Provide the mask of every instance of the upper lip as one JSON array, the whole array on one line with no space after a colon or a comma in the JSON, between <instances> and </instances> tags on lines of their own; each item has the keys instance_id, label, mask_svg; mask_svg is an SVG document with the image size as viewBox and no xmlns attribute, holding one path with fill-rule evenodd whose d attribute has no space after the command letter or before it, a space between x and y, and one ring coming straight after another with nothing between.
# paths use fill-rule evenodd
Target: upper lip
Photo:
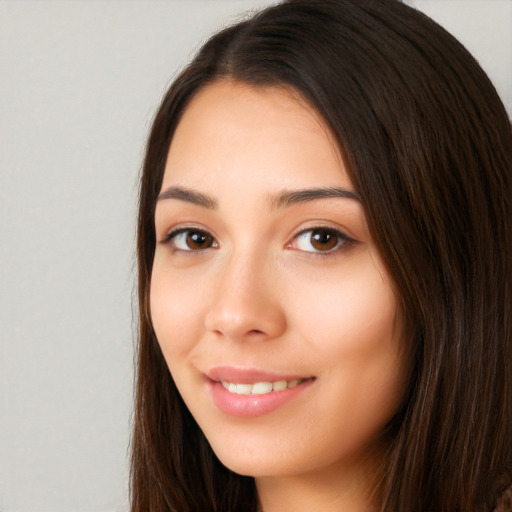
<instances>
[{"instance_id":1,"label":"upper lip","mask_svg":"<svg viewBox=\"0 0 512 512\"><path fill-rule=\"evenodd\" d=\"M252 384L258 382L273 382L283 380L289 381L295 379L299 380L307 378L312 378L312 376L276 372L264 370L252 367L230 366L217 366L209 369L205 374L210 380L217 382L231 382Z\"/></svg>"}]
</instances>

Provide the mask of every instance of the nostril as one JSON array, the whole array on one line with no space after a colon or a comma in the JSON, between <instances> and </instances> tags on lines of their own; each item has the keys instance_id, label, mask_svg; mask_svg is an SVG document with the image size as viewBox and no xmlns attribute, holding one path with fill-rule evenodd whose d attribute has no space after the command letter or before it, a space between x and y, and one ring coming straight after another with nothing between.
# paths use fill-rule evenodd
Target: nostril
<instances>
[{"instance_id":1,"label":"nostril","mask_svg":"<svg viewBox=\"0 0 512 512\"><path fill-rule=\"evenodd\" d=\"M278 304L268 300L265 294L258 296L253 294L241 296L236 293L232 294L224 293L213 302L207 311L204 320L204 326L207 331L227 338L240 340L249 339L256 341L267 339L273 339L280 336L286 328L286 320L283 308Z\"/></svg>"}]
</instances>

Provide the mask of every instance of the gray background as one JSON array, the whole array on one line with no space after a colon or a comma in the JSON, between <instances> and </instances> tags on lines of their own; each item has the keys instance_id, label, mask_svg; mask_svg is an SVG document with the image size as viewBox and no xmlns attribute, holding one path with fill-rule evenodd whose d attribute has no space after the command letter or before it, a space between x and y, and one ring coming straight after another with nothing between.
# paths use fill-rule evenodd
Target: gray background
<instances>
[{"instance_id":1,"label":"gray background","mask_svg":"<svg viewBox=\"0 0 512 512\"><path fill-rule=\"evenodd\" d=\"M155 108L169 81L209 33L251 8L269 3L262 0L194 0L182 1L88 0L0 0L0 512L102 512L127 510L127 463L132 387L133 328L132 307L136 182L147 131ZM494 81L508 109L512 113L512 0L415 0L415 4L459 37L481 62Z\"/></svg>"}]
</instances>

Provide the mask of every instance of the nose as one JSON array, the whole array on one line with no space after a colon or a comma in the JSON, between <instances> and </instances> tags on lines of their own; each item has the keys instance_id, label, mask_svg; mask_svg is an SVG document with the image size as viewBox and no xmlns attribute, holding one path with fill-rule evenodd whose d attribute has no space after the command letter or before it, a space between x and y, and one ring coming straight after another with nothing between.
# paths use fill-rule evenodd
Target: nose
<instances>
[{"instance_id":1,"label":"nose","mask_svg":"<svg viewBox=\"0 0 512 512\"><path fill-rule=\"evenodd\" d=\"M207 331L231 340L270 340L280 337L286 329L286 317L275 269L265 260L265 256L242 254L230 259L218 273L216 281L216 289L211 299L210 306L205 319L205 326Z\"/></svg>"}]
</instances>

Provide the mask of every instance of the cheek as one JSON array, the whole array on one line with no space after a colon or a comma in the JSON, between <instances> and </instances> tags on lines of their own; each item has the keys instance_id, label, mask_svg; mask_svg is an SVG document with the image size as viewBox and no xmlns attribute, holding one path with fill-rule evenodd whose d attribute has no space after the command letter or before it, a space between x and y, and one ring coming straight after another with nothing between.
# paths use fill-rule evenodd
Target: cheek
<instances>
[{"instance_id":1,"label":"cheek","mask_svg":"<svg viewBox=\"0 0 512 512\"><path fill-rule=\"evenodd\" d=\"M303 340L309 345L308 356L322 372L337 398L333 399L330 392L324 394L326 408L336 403L336 414L343 419L343 425L351 425L354 438L370 434L373 429L379 428L390 419L400 404L404 392L406 368L400 325L397 315L397 302L389 282L371 261L368 265L346 269L334 278L318 279L310 284L310 295L296 294L294 301L295 317Z\"/></svg>"},{"instance_id":2,"label":"cheek","mask_svg":"<svg viewBox=\"0 0 512 512\"><path fill-rule=\"evenodd\" d=\"M201 306L204 302L201 298L202 287L193 283L183 283L179 273L167 270L156 258L151 279L150 302L150 308L153 327L164 356L169 364L183 356L189 351L196 333L200 331L202 313Z\"/></svg>"},{"instance_id":3,"label":"cheek","mask_svg":"<svg viewBox=\"0 0 512 512\"><path fill-rule=\"evenodd\" d=\"M373 262L370 257L365 265L348 265L337 273L317 277L302 288L306 293L299 290L289 296L292 303L290 308L300 325L305 339L317 345L321 351L333 355L336 351L340 357L351 355L351 360L361 359L367 361L375 350L382 352L391 350L394 354L399 346L400 333L397 318L397 302L388 279Z\"/></svg>"}]
</instances>

